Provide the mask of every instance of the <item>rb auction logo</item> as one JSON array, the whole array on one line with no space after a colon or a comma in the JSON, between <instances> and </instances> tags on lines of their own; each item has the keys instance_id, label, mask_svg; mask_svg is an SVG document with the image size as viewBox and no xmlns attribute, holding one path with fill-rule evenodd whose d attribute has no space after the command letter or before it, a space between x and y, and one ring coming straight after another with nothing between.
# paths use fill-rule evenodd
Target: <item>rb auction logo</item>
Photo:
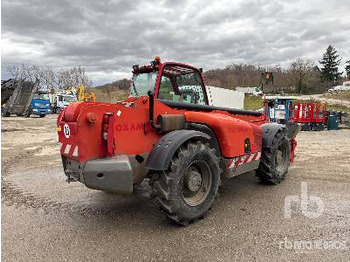
<instances>
[{"instance_id":1,"label":"rb auction logo","mask_svg":"<svg viewBox=\"0 0 350 262\"><path fill-rule=\"evenodd\" d=\"M296 195L290 196L285 197L284 214L285 218L291 218L292 210L292 202L295 202L300 203L300 207L303 215L308 218L312 219L313 218L317 218L323 214L324 208L324 204L320 197L315 196L311 195L309 197L308 193L307 182L301 182L301 192L300 196ZM310 206L312 206L312 210L310 210Z\"/></svg>"}]
</instances>

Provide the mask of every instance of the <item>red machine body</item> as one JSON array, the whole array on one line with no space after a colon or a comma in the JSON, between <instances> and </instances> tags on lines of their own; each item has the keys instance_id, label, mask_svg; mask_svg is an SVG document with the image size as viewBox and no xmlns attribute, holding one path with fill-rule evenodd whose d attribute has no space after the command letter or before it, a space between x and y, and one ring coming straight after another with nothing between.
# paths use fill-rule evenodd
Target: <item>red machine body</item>
<instances>
[{"instance_id":1,"label":"red machine body","mask_svg":"<svg viewBox=\"0 0 350 262\"><path fill-rule=\"evenodd\" d=\"M148 117L149 113L149 97L145 96L138 97L129 97L125 101L115 104L111 104L95 102L78 102L71 105L59 115L57 123L59 128L63 132L58 132L59 137L59 141L62 145L61 150L61 154L66 157L76 160L83 164L90 159L105 157L109 157L120 154L135 155L147 154L151 151L153 144L157 141L164 135L151 127ZM215 133L221 149L222 156L226 158L232 158L244 155L244 140L247 139L251 140L252 153L261 151L262 131L259 126L267 122L265 114L248 115L234 114L221 110L212 110L209 112L201 112L183 109L172 108L155 99L154 111L155 116L166 114L183 114L187 123L199 123L207 125L211 127ZM155 87L155 97L158 97L162 69L167 66L179 66L195 70L199 70L186 64L170 62L172 63L161 63L159 66L159 72ZM107 140L102 137L103 116L109 115L108 119ZM64 125L69 125L71 134L69 137L65 136L64 131ZM77 154L72 154L77 146ZM91 116L93 116L94 122L91 121ZM150 68L146 67L145 71ZM231 139L234 135L235 139ZM70 145L68 149L66 145Z\"/></svg>"},{"instance_id":2,"label":"red machine body","mask_svg":"<svg viewBox=\"0 0 350 262\"><path fill-rule=\"evenodd\" d=\"M156 58L150 65L141 67L137 65L133 66L133 79L129 97L123 101L113 104L94 102L81 102L72 104L60 113L57 122L57 127L63 166L68 182L80 181L90 188L125 194L131 194L136 186L148 178L160 205L172 221L184 225L196 220L205 214L210 208L217 194L222 175L228 178L252 171L257 170L257 175L264 183L277 184L283 180L288 171L289 165L294 160L295 138L299 130L298 126L267 123L266 113L213 106L209 106L207 92L201 70L186 64L170 62L162 63Z\"/></svg>"}]
</instances>

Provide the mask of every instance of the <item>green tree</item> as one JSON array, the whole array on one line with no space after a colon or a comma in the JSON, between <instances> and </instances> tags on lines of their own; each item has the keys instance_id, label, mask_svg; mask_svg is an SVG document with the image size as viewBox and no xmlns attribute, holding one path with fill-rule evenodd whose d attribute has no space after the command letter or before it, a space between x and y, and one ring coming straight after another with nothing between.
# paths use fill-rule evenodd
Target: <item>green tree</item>
<instances>
[{"instance_id":1,"label":"green tree","mask_svg":"<svg viewBox=\"0 0 350 262\"><path fill-rule=\"evenodd\" d=\"M345 69L346 73L346 77L350 80L350 61L349 59L346 63Z\"/></svg>"},{"instance_id":2,"label":"green tree","mask_svg":"<svg viewBox=\"0 0 350 262\"><path fill-rule=\"evenodd\" d=\"M332 82L335 84L341 75L343 73L339 71L339 67L341 59L338 54L338 53L335 48L331 45L329 45L326 51L323 55L323 57L321 61L318 62L322 65L321 70L321 77L323 81Z\"/></svg>"}]
</instances>

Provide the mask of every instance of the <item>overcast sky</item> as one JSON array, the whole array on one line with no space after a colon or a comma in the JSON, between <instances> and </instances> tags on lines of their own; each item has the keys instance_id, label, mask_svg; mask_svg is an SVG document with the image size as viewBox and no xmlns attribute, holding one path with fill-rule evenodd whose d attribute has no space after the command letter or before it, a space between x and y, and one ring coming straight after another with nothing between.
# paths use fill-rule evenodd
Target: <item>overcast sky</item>
<instances>
[{"instance_id":1,"label":"overcast sky","mask_svg":"<svg viewBox=\"0 0 350 262\"><path fill-rule=\"evenodd\" d=\"M28 63L51 67L55 69L81 65L86 68L95 85L110 82L123 77L130 77L131 65L148 63L156 55L161 56L163 60L185 62L206 69L224 67L229 64L244 62L264 65L279 64L286 68L291 61L300 56L308 57L316 61L320 59L328 45L332 44L343 58L343 62L350 59L350 0L269 1L265 0L219 1L208 0L192 1L181 0L147 1L43 0L2 0L2 78L7 77L5 70L6 65Z\"/></svg>"}]
</instances>

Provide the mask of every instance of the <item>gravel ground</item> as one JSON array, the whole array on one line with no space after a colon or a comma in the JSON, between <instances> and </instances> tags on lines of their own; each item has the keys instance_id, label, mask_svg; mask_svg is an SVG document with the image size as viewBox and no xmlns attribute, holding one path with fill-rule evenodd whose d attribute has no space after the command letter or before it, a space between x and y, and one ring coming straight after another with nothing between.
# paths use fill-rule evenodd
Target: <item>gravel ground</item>
<instances>
[{"instance_id":1,"label":"gravel ground","mask_svg":"<svg viewBox=\"0 0 350 262\"><path fill-rule=\"evenodd\" d=\"M55 116L49 116L43 119L14 117L2 118L2 213L2 250L1 257L3 261L182 261L275 261L300 261L304 260L325 261L350 261L350 130L314 132L303 132L299 134L295 163L291 168L287 179L278 186L266 186L258 184L253 172L223 182L220 195L209 215L204 219L187 227L178 227L168 223L154 201L149 199L150 189L146 184L142 184L133 196L121 196L88 189L79 183L66 184L61 165L56 133ZM285 199L289 196L295 196L297 201L301 199L301 182L306 182L310 203L308 211L317 211L322 203L325 210L316 218L311 218L301 211L300 202L294 202L291 206L291 218L285 218ZM315 196L319 198L318 205L312 202Z\"/></svg>"}]
</instances>

